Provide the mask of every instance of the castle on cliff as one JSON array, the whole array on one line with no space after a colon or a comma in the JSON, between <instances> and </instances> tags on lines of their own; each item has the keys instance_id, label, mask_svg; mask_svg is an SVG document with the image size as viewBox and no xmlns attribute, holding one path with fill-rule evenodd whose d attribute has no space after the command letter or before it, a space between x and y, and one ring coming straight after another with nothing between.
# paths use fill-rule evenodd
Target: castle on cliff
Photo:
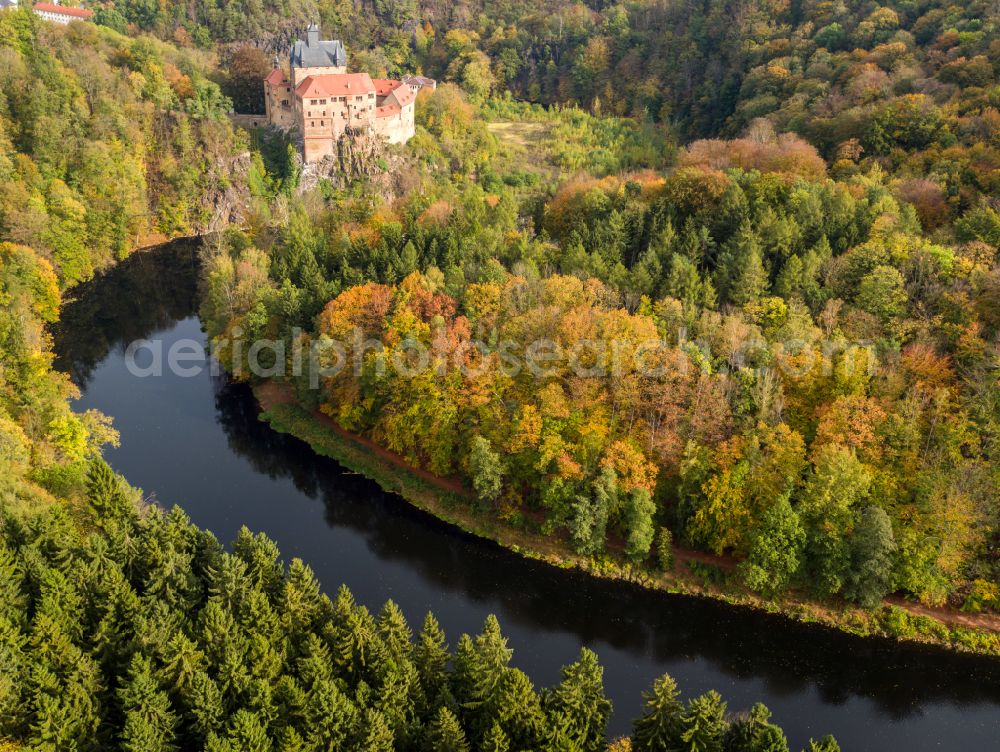
<instances>
[{"instance_id":1,"label":"castle on cliff","mask_svg":"<svg viewBox=\"0 0 1000 752\"><path fill-rule=\"evenodd\" d=\"M347 51L340 40L321 40L319 26L313 24L308 27L305 40L298 40L291 48L287 75L276 57L274 69L264 81L266 115L268 123L285 129L296 128L302 136L304 162L316 162L336 153L337 143L342 137L372 134L383 137L390 143L405 143L415 134L414 105L417 92L422 88L435 88L434 80L414 76L403 80L372 79L367 73L347 73Z\"/></svg>"}]
</instances>

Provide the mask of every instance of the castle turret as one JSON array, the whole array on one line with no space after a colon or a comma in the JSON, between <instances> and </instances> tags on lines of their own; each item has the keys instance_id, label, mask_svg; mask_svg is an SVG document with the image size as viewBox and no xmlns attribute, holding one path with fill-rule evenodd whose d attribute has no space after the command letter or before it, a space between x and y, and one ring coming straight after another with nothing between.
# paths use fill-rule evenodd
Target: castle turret
<instances>
[{"instance_id":1,"label":"castle turret","mask_svg":"<svg viewBox=\"0 0 1000 752\"><path fill-rule=\"evenodd\" d=\"M297 86L307 77L311 75L344 74L347 69L347 56L345 47L340 40L321 40L319 26L313 22L307 29L305 40L296 41L292 47L290 57L290 67L293 86Z\"/></svg>"}]
</instances>

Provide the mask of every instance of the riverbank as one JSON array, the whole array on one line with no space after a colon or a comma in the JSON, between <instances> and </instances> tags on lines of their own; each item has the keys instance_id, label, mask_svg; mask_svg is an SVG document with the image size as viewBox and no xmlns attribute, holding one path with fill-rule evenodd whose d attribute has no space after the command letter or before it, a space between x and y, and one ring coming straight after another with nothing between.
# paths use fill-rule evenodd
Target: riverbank
<instances>
[{"instance_id":1,"label":"riverbank","mask_svg":"<svg viewBox=\"0 0 1000 752\"><path fill-rule=\"evenodd\" d=\"M364 437L350 433L324 414L309 411L298 405L290 388L277 382L255 386L254 394L262 410L260 418L278 432L289 434L309 444L316 453L331 458L352 471L368 477L386 491L398 495L417 508L476 537L483 538L520 555L563 569L578 569L604 579L629 582L651 590L718 600L736 606L779 614L802 623L819 625L863 637L878 637L941 647L964 653L1000 657L1000 618L987 614L974 615L943 609L934 609L894 598L874 613L853 607L823 604L790 594L777 601L767 600L745 590L730 575L735 562L706 553L676 549L673 571L661 573L606 556L598 560L573 553L560 540L480 515L470 506L471 494L457 479L440 477L409 464L404 458Z\"/></svg>"}]
</instances>

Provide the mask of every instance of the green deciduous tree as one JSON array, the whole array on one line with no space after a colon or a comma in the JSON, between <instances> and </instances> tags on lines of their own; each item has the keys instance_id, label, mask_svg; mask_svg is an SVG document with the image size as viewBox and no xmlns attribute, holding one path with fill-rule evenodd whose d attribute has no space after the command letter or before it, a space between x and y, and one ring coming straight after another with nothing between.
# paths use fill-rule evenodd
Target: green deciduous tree
<instances>
[{"instance_id":1,"label":"green deciduous tree","mask_svg":"<svg viewBox=\"0 0 1000 752\"><path fill-rule=\"evenodd\" d=\"M748 557L740 566L746 583L750 588L769 595L776 594L785 588L800 567L802 550L806 539L806 534L798 515L792 508L787 497L783 495L768 509L760 523L752 533L752 540Z\"/></svg>"}]
</instances>

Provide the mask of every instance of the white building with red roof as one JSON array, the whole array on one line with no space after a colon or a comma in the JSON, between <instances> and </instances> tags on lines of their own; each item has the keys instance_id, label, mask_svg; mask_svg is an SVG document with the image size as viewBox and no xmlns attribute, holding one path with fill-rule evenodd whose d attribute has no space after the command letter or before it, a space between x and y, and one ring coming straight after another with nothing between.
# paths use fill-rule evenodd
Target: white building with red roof
<instances>
[{"instance_id":1,"label":"white building with red roof","mask_svg":"<svg viewBox=\"0 0 1000 752\"><path fill-rule=\"evenodd\" d=\"M44 20L66 25L74 21L86 21L91 19L94 14L91 10L85 8L65 6L58 4L58 0L53 3L35 3L33 6L33 12Z\"/></svg>"},{"instance_id":2,"label":"white building with red roof","mask_svg":"<svg viewBox=\"0 0 1000 752\"><path fill-rule=\"evenodd\" d=\"M374 80L366 73L346 73L346 50L340 41L320 41L318 27L311 25L306 40L297 42L292 47L288 74L275 60L275 68L264 80L266 112L269 123L282 128L297 128L303 139L303 155L306 162L316 162L336 152L337 142L345 135L371 134L380 136L390 143L406 143L415 133L414 113L415 91L401 81L380 79Z\"/></svg>"},{"instance_id":3,"label":"white building with red roof","mask_svg":"<svg viewBox=\"0 0 1000 752\"><path fill-rule=\"evenodd\" d=\"M408 86L416 93L424 89L435 91L437 87L436 80L425 76L417 75L412 75L403 77L403 82Z\"/></svg>"}]
</instances>

